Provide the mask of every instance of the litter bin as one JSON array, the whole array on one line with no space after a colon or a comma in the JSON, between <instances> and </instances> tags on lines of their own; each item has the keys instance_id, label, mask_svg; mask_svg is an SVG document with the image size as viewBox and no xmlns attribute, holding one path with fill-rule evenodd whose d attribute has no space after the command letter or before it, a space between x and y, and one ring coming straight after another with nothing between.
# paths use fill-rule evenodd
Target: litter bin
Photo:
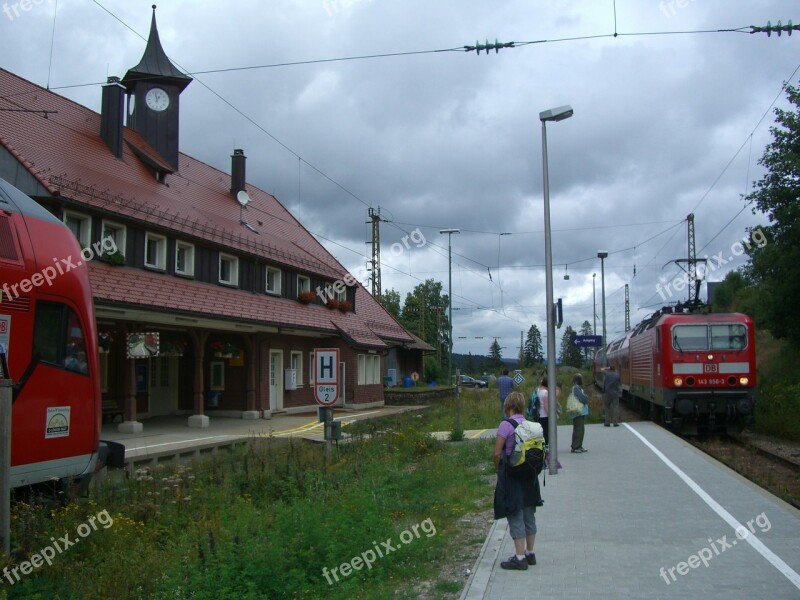
<instances>
[{"instance_id":1,"label":"litter bin","mask_svg":"<svg viewBox=\"0 0 800 600\"><path fill-rule=\"evenodd\" d=\"M413 387L414 383L412 378L410 376L406 376L403 380L403 387L404 387L408 388Z\"/></svg>"}]
</instances>

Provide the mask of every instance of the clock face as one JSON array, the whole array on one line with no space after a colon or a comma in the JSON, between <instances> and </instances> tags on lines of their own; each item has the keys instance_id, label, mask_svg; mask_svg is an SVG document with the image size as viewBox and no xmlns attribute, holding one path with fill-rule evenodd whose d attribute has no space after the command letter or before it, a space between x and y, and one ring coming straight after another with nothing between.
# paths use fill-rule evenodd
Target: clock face
<instances>
[{"instance_id":1,"label":"clock face","mask_svg":"<svg viewBox=\"0 0 800 600\"><path fill-rule=\"evenodd\" d=\"M167 109L170 103L169 96L165 90L156 87L151 89L146 93L145 100L146 103L149 108L157 112L163 111Z\"/></svg>"}]
</instances>

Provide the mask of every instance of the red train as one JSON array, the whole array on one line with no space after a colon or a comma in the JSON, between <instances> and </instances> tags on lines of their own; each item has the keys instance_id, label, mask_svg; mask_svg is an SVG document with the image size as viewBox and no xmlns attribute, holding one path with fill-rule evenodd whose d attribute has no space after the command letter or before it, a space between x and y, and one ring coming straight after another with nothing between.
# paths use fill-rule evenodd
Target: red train
<instances>
[{"instance_id":1,"label":"red train","mask_svg":"<svg viewBox=\"0 0 800 600\"><path fill-rule=\"evenodd\" d=\"M602 387L604 354L608 365L613 365L620 374L624 400L635 407L649 411L650 417L685 435L720 431L737 432L752 422L756 397L756 368L754 326L750 317L737 313L704 314L675 312L666 307L644 321L623 337L613 341L596 354L594 362L595 381Z\"/></svg>"},{"instance_id":2,"label":"red train","mask_svg":"<svg viewBox=\"0 0 800 600\"><path fill-rule=\"evenodd\" d=\"M14 381L11 426L11 486L28 489L44 484L51 491L64 491L69 483L87 484L97 465L100 454L101 399L96 326L85 258L75 236L67 226L22 192L0 178L0 343L7 354L8 375Z\"/></svg>"}]
</instances>

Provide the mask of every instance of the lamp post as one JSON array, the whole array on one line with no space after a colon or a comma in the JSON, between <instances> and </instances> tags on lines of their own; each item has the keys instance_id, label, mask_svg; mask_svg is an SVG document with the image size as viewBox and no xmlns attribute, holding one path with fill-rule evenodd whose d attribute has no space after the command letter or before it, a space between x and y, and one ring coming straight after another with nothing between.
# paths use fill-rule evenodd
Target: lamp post
<instances>
[{"instance_id":1,"label":"lamp post","mask_svg":"<svg viewBox=\"0 0 800 600\"><path fill-rule=\"evenodd\" d=\"M607 334L606 329L606 313L605 292L604 269L604 260L608 255L608 251L598 251L597 255L601 260L601 293L602 315L602 327L603 361L603 367L607 366L607 358L605 349L606 347Z\"/></svg>"},{"instance_id":2,"label":"lamp post","mask_svg":"<svg viewBox=\"0 0 800 600\"><path fill-rule=\"evenodd\" d=\"M549 192L548 158L547 153L546 122L550 121L555 122L570 118L573 114L573 110L569 105L547 110L538 114L542 124L542 145L544 212L546 283L547 348L547 367L549 414L557 416L555 348L555 320L553 312L553 283ZM550 446L549 473L554 476L558 473L557 440L557 419L553 418L548 421Z\"/></svg>"},{"instance_id":3,"label":"lamp post","mask_svg":"<svg viewBox=\"0 0 800 600\"><path fill-rule=\"evenodd\" d=\"M597 334L596 313L596 273L593 273L593 334L595 335Z\"/></svg>"},{"instance_id":4,"label":"lamp post","mask_svg":"<svg viewBox=\"0 0 800 600\"><path fill-rule=\"evenodd\" d=\"M452 233L460 233L460 229L444 229L440 230L440 234L448 234L448 300L449 304L448 319L448 328L449 332L448 337L448 386L452 381L452 372L451 368L452 358L452 294L451 243Z\"/></svg>"}]
</instances>

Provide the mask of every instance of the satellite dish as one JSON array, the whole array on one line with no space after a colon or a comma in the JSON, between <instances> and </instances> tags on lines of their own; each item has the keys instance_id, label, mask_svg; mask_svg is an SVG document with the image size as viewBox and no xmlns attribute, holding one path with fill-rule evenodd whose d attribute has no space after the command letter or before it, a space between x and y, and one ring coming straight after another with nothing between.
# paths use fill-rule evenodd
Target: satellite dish
<instances>
[{"instance_id":1,"label":"satellite dish","mask_svg":"<svg viewBox=\"0 0 800 600\"><path fill-rule=\"evenodd\" d=\"M250 202L250 198L246 191L242 190L236 194L236 198L242 207L244 207Z\"/></svg>"}]
</instances>

